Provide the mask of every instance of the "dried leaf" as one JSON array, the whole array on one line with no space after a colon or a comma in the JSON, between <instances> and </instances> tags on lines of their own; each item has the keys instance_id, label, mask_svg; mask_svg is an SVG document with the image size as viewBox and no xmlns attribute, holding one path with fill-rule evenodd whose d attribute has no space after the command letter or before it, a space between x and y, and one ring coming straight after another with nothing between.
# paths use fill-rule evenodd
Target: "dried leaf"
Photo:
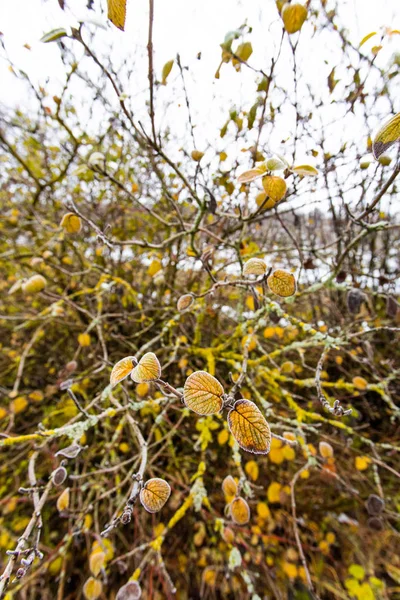
<instances>
[{"instance_id":1,"label":"dried leaf","mask_svg":"<svg viewBox=\"0 0 400 600\"><path fill-rule=\"evenodd\" d=\"M223 399L224 389L217 379L205 371L198 371L191 374L187 379L184 386L184 401L186 406L198 414L203 415L208 415L216 413L220 411L223 405Z\"/></svg>"},{"instance_id":2,"label":"dried leaf","mask_svg":"<svg viewBox=\"0 0 400 600\"><path fill-rule=\"evenodd\" d=\"M177 304L177 308L179 311L183 311L190 307L193 304L194 298L192 294L183 294L178 300Z\"/></svg>"},{"instance_id":3,"label":"dried leaf","mask_svg":"<svg viewBox=\"0 0 400 600\"><path fill-rule=\"evenodd\" d=\"M53 471L53 472L51 476L53 484L56 486L59 486L63 484L66 479L67 475L67 471L64 467L60 467Z\"/></svg>"},{"instance_id":4,"label":"dried leaf","mask_svg":"<svg viewBox=\"0 0 400 600\"><path fill-rule=\"evenodd\" d=\"M243 271L243 275L262 275L266 273L267 267L266 262L262 259L256 258L252 258L247 261L244 266Z\"/></svg>"},{"instance_id":5,"label":"dried leaf","mask_svg":"<svg viewBox=\"0 0 400 600\"><path fill-rule=\"evenodd\" d=\"M303 176L316 176L319 174L318 170L314 167L310 165L298 165L300 166L295 166L291 169L293 173Z\"/></svg>"},{"instance_id":6,"label":"dried leaf","mask_svg":"<svg viewBox=\"0 0 400 600\"><path fill-rule=\"evenodd\" d=\"M22 284L22 288L23 292L29 294L33 294L37 293L41 291L46 287L47 283L46 279L41 275L38 274L33 276L26 281Z\"/></svg>"},{"instance_id":7,"label":"dried leaf","mask_svg":"<svg viewBox=\"0 0 400 600\"><path fill-rule=\"evenodd\" d=\"M298 32L301 28L307 18L307 8L301 4L296 2L291 3L287 3L283 6L281 14L284 24L286 31L291 34Z\"/></svg>"},{"instance_id":8,"label":"dried leaf","mask_svg":"<svg viewBox=\"0 0 400 600\"><path fill-rule=\"evenodd\" d=\"M137 581L130 581L120 588L115 599L116 600L139 600L141 597L141 589Z\"/></svg>"},{"instance_id":9,"label":"dried leaf","mask_svg":"<svg viewBox=\"0 0 400 600\"><path fill-rule=\"evenodd\" d=\"M90 554L89 559L89 567L93 575L97 577L101 571L101 569L105 566L106 560L106 554L101 551L95 551Z\"/></svg>"},{"instance_id":10,"label":"dried leaf","mask_svg":"<svg viewBox=\"0 0 400 600\"><path fill-rule=\"evenodd\" d=\"M69 506L70 498L70 488L66 488L57 499L57 503L56 505L59 512L63 511L68 510Z\"/></svg>"},{"instance_id":11,"label":"dried leaf","mask_svg":"<svg viewBox=\"0 0 400 600\"><path fill-rule=\"evenodd\" d=\"M55 455L56 456L62 456L68 458L74 458L79 455L82 449L81 445L76 444L72 444L58 451Z\"/></svg>"},{"instance_id":12,"label":"dried leaf","mask_svg":"<svg viewBox=\"0 0 400 600\"><path fill-rule=\"evenodd\" d=\"M248 503L241 497L239 497L234 499L230 505L230 513L231 517L235 524L239 525L243 525L249 522L250 518L250 509Z\"/></svg>"},{"instance_id":13,"label":"dried leaf","mask_svg":"<svg viewBox=\"0 0 400 600\"><path fill-rule=\"evenodd\" d=\"M110 382L113 387L130 375L137 362L134 356L129 356L122 359L115 364L112 370L110 377Z\"/></svg>"},{"instance_id":14,"label":"dried leaf","mask_svg":"<svg viewBox=\"0 0 400 600\"><path fill-rule=\"evenodd\" d=\"M400 113L398 113L386 122L378 132L375 137L372 144L372 151L376 160L389 148L399 140L400 136Z\"/></svg>"},{"instance_id":15,"label":"dried leaf","mask_svg":"<svg viewBox=\"0 0 400 600\"><path fill-rule=\"evenodd\" d=\"M276 202L277 202L283 199L285 195L287 190L287 186L285 181L283 178L276 176L267 176L263 178L262 183L264 189L269 198Z\"/></svg>"},{"instance_id":16,"label":"dried leaf","mask_svg":"<svg viewBox=\"0 0 400 600\"><path fill-rule=\"evenodd\" d=\"M157 357L154 353L148 352L142 357L137 365L132 371L131 376L132 380L137 383L141 383L150 381L154 381L160 378L161 374L161 367Z\"/></svg>"},{"instance_id":17,"label":"dried leaf","mask_svg":"<svg viewBox=\"0 0 400 600\"><path fill-rule=\"evenodd\" d=\"M236 482L232 476L228 474L224 479L222 483L222 489L224 493L224 495L228 497L228 498L233 497L236 495L237 491L237 486Z\"/></svg>"},{"instance_id":18,"label":"dried leaf","mask_svg":"<svg viewBox=\"0 0 400 600\"><path fill-rule=\"evenodd\" d=\"M118 28L123 31L124 31L126 16L126 0L107 0L108 10L108 17L113 24Z\"/></svg>"},{"instance_id":19,"label":"dried leaf","mask_svg":"<svg viewBox=\"0 0 400 600\"><path fill-rule=\"evenodd\" d=\"M261 177L265 174L265 168L264 170L260 168L256 168L243 172L240 176L239 174L238 181L240 183L248 183L253 181Z\"/></svg>"},{"instance_id":20,"label":"dried leaf","mask_svg":"<svg viewBox=\"0 0 400 600\"><path fill-rule=\"evenodd\" d=\"M140 501L146 510L151 513L158 512L165 504L170 496L171 490L170 486L164 479L158 478L154 478L147 481L140 492Z\"/></svg>"},{"instance_id":21,"label":"dried leaf","mask_svg":"<svg viewBox=\"0 0 400 600\"><path fill-rule=\"evenodd\" d=\"M60 225L67 233L72 234L79 233L82 227L82 223L80 217L73 213L66 213L63 217L61 221Z\"/></svg>"},{"instance_id":22,"label":"dried leaf","mask_svg":"<svg viewBox=\"0 0 400 600\"><path fill-rule=\"evenodd\" d=\"M101 596L102 592L102 582L92 577L90 577L85 583L83 587L83 593L86 599L87 600L97 600Z\"/></svg>"},{"instance_id":23,"label":"dried leaf","mask_svg":"<svg viewBox=\"0 0 400 600\"><path fill-rule=\"evenodd\" d=\"M233 409L231 409L228 415L228 424L231 432L240 447L246 451L258 454L266 454L270 451L271 435L270 429L268 424L261 412L255 404L249 400L241 399L236 402Z\"/></svg>"},{"instance_id":24,"label":"dried leaf","mask_svg":"<svg viewBox=\"0 0 400 600\"><path fill-rule=\"evenodd\" d=\"M281 297L289 297L295 294L296 290L296 282L295 278L293 274L283 270L275 270L267 279L267 283L270 291L277 295Z\"/></svg>"}]
</instances>

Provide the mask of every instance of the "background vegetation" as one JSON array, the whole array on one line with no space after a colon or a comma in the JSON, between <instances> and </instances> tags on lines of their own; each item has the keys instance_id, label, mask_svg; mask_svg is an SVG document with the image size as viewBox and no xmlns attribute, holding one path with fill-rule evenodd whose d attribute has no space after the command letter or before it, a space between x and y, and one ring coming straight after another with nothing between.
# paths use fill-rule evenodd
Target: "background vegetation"
<instances>
[{"instance_id":1,"label":"background vegetation","mask_svg":"<svg viewBox=\"0 0 400 600\"><path fill-rule=\"evenodd\" d=\"M3 577L0 590L9 599L114 598L128 580L139 582L143 598L395 599L400 597L399 514L399 275L398 145L376 160L370 155L373 131L399 110L399 32L389 27L354 45L346 28L347 3L330 0L309 1L294 19L295 33L280 1L267 5L263 25L247 22L221 40L221 64L208 74L210 85L232 88L231 103L217 104L211 89L199 89L195 79L202 57L163 57L164 68L155 67L157 7L150 1L146 56L113 54L107 41L108 32L89 22L47 34L49 48L57 45L62 66L57 80L40 83L12 62L2 41L3 56L29 107L2 108L0 124L1 171L0 282L1 399L0 544ZM269 454L256 456L239 449L228 429L226 411L201 417L183 405L180 395L188 375L201 369L216 377L231 397L251 399L265 415L273 435ZM139 357L154 351L162 367L162 381L134 384L130 377L112 389L109 383L112 367L125 356ZM297 292L286 300L270 292L264 276L242 273L247 260L264 259L267 267L294 273ZM171 485L171 497L159 513L150 514L135 500L140 489L137 473L146 480L159 476ZM237 493L251 508L241 526L228 508ZM265 175L246 184L237 180L242 172L255 168ZM118 594L118 600L138 598L138 587L133 583ZM90 14L99 18L106 7L89 1Z\"/></svg>"}]
</instances>

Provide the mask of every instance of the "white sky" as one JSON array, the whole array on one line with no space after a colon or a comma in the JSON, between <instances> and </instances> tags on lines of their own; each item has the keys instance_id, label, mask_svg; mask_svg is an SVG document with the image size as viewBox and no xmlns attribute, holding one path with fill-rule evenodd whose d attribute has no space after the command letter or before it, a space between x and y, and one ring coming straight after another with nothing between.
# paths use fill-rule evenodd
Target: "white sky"
<instances>
[{"instance_id":1,"label":"white sky","mask_svg":"<svg viewBox=\"0 0 400 600\"><path fill-rule=\"evenodd\" d=\"M253 33L245 38L252 42L254 51L249 63L266 70L280 40L282 25L273 0L155 0L154 42L156 75L160 78L163 64L180 53L182 64L190 66L187 81L196 124L196 145L201 149L220 143L218 132L231 108L236 104L249 109L255 98L255 74L244 67L240 75L229 65L223 65L220 80L215 80L214 74L220 61L220 45L226 33L246 22L253 27ZM0 0L0 26L8 54L17 67L28 73L34 83L41 83L51 96L58 93L64 81L63 69L57 44L44 44L39 41L43 34L54 28L77 24L76 17L97 16L93 11L85 11L86 0L65 0L70 11L62 12L56 0ZM106 31L91 25L87 27L95 33L96 52L108 52L112 46L112 59L116 69L125 56L132 56L134 74L124 90L129 96L135 111L145 110L144 101L147 97L147 56L148 0L128 0L127 21L124 33L109 24ZM330 96L326 96L326 78L334 65L340 73L340 50L330 45L333 33L314 35L313 18L309 18L303 27L298 54L300 66L304 73L300 80L310 82L319 91L324 105L317 116L328 123L341 117ZM357 46L366 34L381 27L400 28L400 0L339 0L341 16L345 18L350 40ZM189 138L185 104L181 94L178 70L175 64L166 87L158 87L156 91L157 125L171 125L179 138ZM6 61L0 57L0 104L26 107L25 87L9 71ZM268 142L273 152L285 153L280 141L292 135L295 116L288 106L285 119L275 128ZM332 136L328 130L333 153L343 144L350 127L356 136L359 124L351 114L341 129L332 123ZM292 78L290 48L285 43L279 70L280 87L291 90ZM386 44L377 58L377 64L384 67L395 50L400 51L400 34ZM305 156L313 146L313 140L304 139L299 151ZM83 107L85 99L76 87L76 104ZM363 51L369 52L378 37L366 43ZM311 0L311 7L320 8L320 0ZM344 70L341 75L343 86L347 75ZM195 58L200 50L203 54L200 61ZM105 10L107 0L101 0L101 5ZM335 4L328 0L327 9ZM23 44L30 44L31 50L26 49ZM382 115L389 108L382 106ZM359 135L364 137L366 132L360 130ZM400 111L400 96L396 109ZM88 31L83 35L88 39Z\"/></svg>"}]
</instances>

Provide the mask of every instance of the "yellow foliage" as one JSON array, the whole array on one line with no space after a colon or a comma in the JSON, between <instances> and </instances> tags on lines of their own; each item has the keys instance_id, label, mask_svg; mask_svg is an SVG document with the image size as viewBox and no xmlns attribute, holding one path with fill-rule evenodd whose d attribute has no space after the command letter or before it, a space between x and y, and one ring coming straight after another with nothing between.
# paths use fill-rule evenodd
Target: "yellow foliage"
<instances>
[{"instance_id":1,"label":"yellow foliage","mask_svg":"<svg viewBox=\"0 0 400 600\"><path fill-rule=\"evenodd\" d=\"M102 591L102 585L101 581L94 578L90 577L85 583L83 587L83 593L86 599L87 600L96 600L101 597Z\"/></svg>"},{"instance_id":2,"label":"yellow foliage","mask_svg":"<svg viewBox=\"0 0 400 600\"><path fill-rule=\"evenodd\" d=\"M87 333L82 333L78 335L78 342L81 347L86 347L90 345L91 343L91 336Z\"/></svg>"},{"instance_id":3,"label":"yellow foliage","mask_svg":"<svg viewBox=\"0 0 400 600\"><path fill-rule=\"evenodd\" d=\"M27 408L28 404L27 400L24 396L20 396L11 402L10 407L11 411L15 414L18 414L22 412Z\"/></svg>"},{"instance_id":4,"label":"yellow foliage","mask_svg":"<svg viewBox=\"0 0 400 600\"><path fill-rule=\"evenodd\" d=\"M366 470L370 464L371 463L371 459L367 456L357 456L355 459L355 466L357 470L362 471Z\"/></svg>"},{"instance_id":5,"label":"yellow foliage","mask_svg":"<svg viewBox=\"0 0 400 600\"><path fill-rule=\"evenodd\" d=\"M270 519L271 515L270 510L266 502L258 502L256 507L258 516L262 519Z\"/></svg>"},{"instance_id":6,"label":"yellow foliage","mask_svg":"<svg viewBox=\"0 0 400 600\"><path fill-rule=\"evenodd\" d=\"M367 389L368 385L368 383L363 377L357 376L353 378L352 382L355 387L359 390L363 390Z\"/></svg>"},{"instance_id":7,"label":"yellow foliage","mask_svg":"<svg viewBox=\"0 0 400 600\"><path fill-rule=\"evenodd\" d=\"M59 512L63 511L68 510L69 506L70 498L70 489L66 488L57 499L57 508Z\"/></svg>"},{"instance_id":8,"label":"yellow foliage","mask_svg":"<svg viewBox=\"0 0 400 600\"><path fill-rule=\"evenodd\" d=\"M296 578L298 574L298 570L296 565L292 563L284 561L282 565L282 568L284 572L290 579L294 579Z\"/></svg>"},{"instance_id":9,"label":"yellow foliage","mask_svg":"<svg viewBox=\"0 0 400 600\"><path fill-rule=\"evenodd\" d=\"M258 479L259 473L259 467L257 462L253 460L249 460L245 465L245 471L248 476L253 480L251 481L255 481Z\"/></svg>"},{"instance_id":10,"label":"yellow foliage","mask_svg":"<svg viewBox=\"0 0 400 600\"><path fill-rule=\"evenodd\" d=\"M272 503L280 503L280 494L282 487L280 483L276 482L272 482L269 486L267 492L267 497L269 502Z\"/></svg>"},{"instance_id":11,"label":"yellow foliage","mask_svg":"<svg viewBox=\"0 0 400 600\"><path fill-rule=\"evenodd\" d=\"M225 445L229 438L229 434L228 430L224 429L222 429L218 434L217 440L219 445Z\"/></svg>"}]
</instances>

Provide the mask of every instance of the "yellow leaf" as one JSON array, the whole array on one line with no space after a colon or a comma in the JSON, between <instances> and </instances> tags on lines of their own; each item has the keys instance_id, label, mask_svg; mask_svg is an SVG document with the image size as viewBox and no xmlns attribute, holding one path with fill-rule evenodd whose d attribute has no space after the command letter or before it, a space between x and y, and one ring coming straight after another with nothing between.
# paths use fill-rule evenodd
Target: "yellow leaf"
<instances>
[{"instance_id":1,"label":"yellow leaf","mask_svg":"<svg viewBox=\"0 0 400 600\"><path fill-rule=\"evenodd\" d=\"M262 183L264 189L269 198L276 202L277 202L283 199L285 195L287 190L287 186L285 181L283 178L276 176L267 176L263 178Z\"/></svg>"},{"instance_id":2,"label":"yellow leaf","mask_svg":"<svg viewBox=\"0 0 400 600\"><path fill-rule=\"evenodd\" d=\"M248 334L242 338L242 347L247 346L249 353L257 347L257 337L253 334Z\"/></svg>"},{"instance_id":3,"label":"yellow leaf","mask_svg":"<svg viewBox=\"0 0 400 600\"><path fill-rule=\"evenodd\" d=\"M248 183L253 181L258 178L263 176L265 172L266 171L260 168L254 168L244 172L240 175L239 174L238 181L240 183Z\"/></svg>"},{"instance_id":4,"label":"yellow leaf","mask_svg":"<svg viewBox=\"0 0 400 600\"><path fill-rule=\"evenodd\" d=\"M371 38L375 35L376 35L377 32L374 31L370 33L363 37L359 45L359 48L361 48L363 44L364 44Z\"/></svg>"},{"instance_id":5,"label":"yellow leaf","mask_svg":"<svg viewBox=\"0 0 400 600\"><path fill-rule=\"evenodd\" d=\"M281 372L284 373L290 373L293 371L294 367L294 363L290 361L285 361L281 366Z\"/></svg>"},{"instance_id":6,"label":"yellow leaf","mask_svg":"<svg viewBox=\"0 0 400 600\"><path fill-rule=\"evenodd\" d=\"M204 155L204 153L200 151L196 150L194 150L191 152L191 156L194 161L199 162L202 158Z\"/></svg>"},{"instance_id":7,"label":"yellow leaf","mask_svg":"<svg viewBox=\"0 0 400 600\"><path fill-rule=\"evenodd\" d=\"M113 24L118 28L123 31L125 26L126 12L126 0L107 0L108 10L108 17Z\"/></svg>"},{"instance_id":8,"label":"yellow leaf","mask_svg":"<svg viewBox=\"0 0 400 600\"><path fill-rule=\"evenodd\" d=\"M92 573L96 578L97 576L102 571L100 570L104 567L106 560L106 556L104 552L100 551L95 551L90 554L89 561L89 567Z\"/></svg>"},{"instance_id":9,"label":"yellow leaf","mask_svg":"<svg viewBox=\"0 0 400 600\"><path fill-rule=\"evenodd\" d=\"M172 69L174 62L173 58L172 60L171 60L164 64L162 71L162 85L166 85L167 81L167 79Z\"/></svg>"},{"instance_id":10,"label":"yellow leaf","mask_svg":"<svg viewBox=\"0 0 400 600\"><path fill-rule=\"evenodd\" d=\"M231 498L235 497L237 493L237 486L236 482L232 476L228 474L224 479L222 483L222 489L224 493L225 496L230 499Z\"/></svg>"},{"instance_id":11,"label":"yellow leaf","mask_svg":"<svg viewBox=\"0 0 400 600\"><path fill-rule=\"evenodd\" d=\"M330 458L334 456L334 452L333 447L329 443L322 441L320 442L319 443L319 451L322 457L325 458Z\"/></svg>"},{"instance_id":12,"label":"yellow leaf","mask_svg":"<svg viewBox=\"0 0 400 600\"><path fill-rule=\"evenodd\" d=\"M106 562L109 562L114 556L114 550L113 545L110 539L104 538L103 537L100 541L96 540L94 540L92 546L92 550L93 552L97 551L101 551L105 553L106 555Z\"/></svg>"},{"instance_id":13,"label":"yellow leaf","mask_svg":"<svg viewBox=\"0 0 400 600\"><path fill-rule=\"evenodd\" d=\"M69 508L70 496L70 488L66 488L57 499L57 505L56 505L59 512L61 512L68 509Z\"/></svg>"},{"instance_id":14,"label":"yellow leaf","mask_svg":"<svg viewBox=\"0 0 400 600\"><path fill-rule=\"evenodd\" d=\"M355 377L354 377L352 381L354 386L359 390L363 390L367 389L368 385L368 383L363 377L357 376Z\"/></svg>"},{"instance_id":15,"label":"yellow leaf","mask_svg":"<svg viewBox=\"0 0 400 600\"><path fill-rule=\"evenodd\" d=\"M283 570L286 575L291 579L293 579L297 577L298 572L297 567L295 564L288 562L285 561L282 565Z\"/></svg>"},{"instance_id":16,"label":"yellow leaf","mask_svg":"<svg viewBox=\"0 0 400 600\"><path fill-rule=\"evenodd\" d=\"M222 397L224 393L224 389L217 379L205 371L196 371L188 377L184 385L184 401L186 406L198 414L203 415L209 415L220 411L222 407L223 403Z\"/></svg>"},{"instance_id":17,"label":"yellow leaf","mask_svg":"<svg viewBox=\"0 0 400 600\"><path fill-rule=\"evenodd\" d=\"M165 504L170 496L171 490L170 486L164 479L158 478L154 478L147 481L140 492L140 501L146 510L151 513L158 512Z\"/></svg>"},{"instance_id":18,"label":"yellow leaf","mask_svg":"<svg viewBox=\"0 0 400 600\"><path fill-rule=\"evenodd\" d=\"M275 270L267 279L268 288L275 294L281 297L289 297L295 294L296 290L296 282L295 278L293 274L283 270Z\"/></svg>"},{"instance_id":19,"label":"yellow leaf","mask_svg":"<svg viewBox=\"0 0 400 600\"><path fill-rule=\"evenodd\" d=\"M269 460L273 463L278 465L282 463L284 460L284 455L283 450L284 449L281 448L277 449L271 449L270 453L269 454Z\"/></svg>"},{"instance_id":20,"label":"yellow leaf","mask_svg":"<svg viewBox=\"0 0 400 600\"><path fill-rule=\"evenodd\" d=\"M217 572L213 569L209 568L207 568L203 571L202 578L204 582L204 583L212 587L215 586L217 576Z\"/></svg>"},{"instance_id":21,"label":"yellow leaf","mask_svg":"<svg viewBox=\"0 0 400 600\"><path fill-rule=\"evenodd\" d=\"M4 419L7 415L8 414L6 409L2 407L0 407L0 420Z\"/></svg>"},{"instance_id":22,"label":"yellow leaf","mask_svg":"<svg viewBox=\"0 0 400 600\"><path fill-rule=\"evenodd\" d=\"M131 375L132 380L137 383L141 383L150 381L154 381L160 378L161 374L161 367L159 362L155 354L151 352L148 352L142 357L137 365L133 369Z\"/></svg>"},{"instance_id":23,"label":"yellow leaf","mask_svg":"<svg viewBox=\"0 0 400 600\"><path fill-rule=\"evenodd\" d=\"M242 61L246 62L250 57L253 51L251 42L246 42L239 45L235 52L235 55L239 57Z\"/></svg>"},{"instance_id":24,"label":"yellow leaf","mask_svg":"<svg viewBox=\"0 0 400 600\"><path fill-rule=\"evenodd\" d=\"M218 440L218 445L225 445L229 438L229 434L228 430L224 429L218 433L217 441Z\"/></svg>"},{"instance_id":25,"label":"yellow leaf","mask_svg":"<svg viewBox=\"0 0 400 600\"><path fill-rule=\"evenodd\" d=\"M307 17L307 11L306 7L296 2L291 3L286 3L283 7L281 13L285 28L288 33L291 34L298 32L301 28Z\"/></svg>"},{"instance_id":26,"label":"yellow leaf","mask_svg":"<svg viewBox=\"0 0 400 600\"><path fill-rule=\"evenodd\" d=\"M355 466L357 470L362 471L366 470L371 462L371 459L367 456L357 456L355 459Z\"/></svg>"},{"instance_id":27,"label":"yellow leaf","mask_svg":"<svg viewBox=\"0 0 400 600\"><path fill-rule=\"evenodd\" d=\"M73 213L66 213L63 217L61 221L60 225L67 233L72 234L79 233L82 227L82 223L80 217Z\"/></svg>"},{"instance_id":28,"label":"yellow leaf","mask_svg":"<svg viewBox=\"0 0 400 600\"><path fill-rule=\"evenodd\" d=\"M101 596L102 592L102 582L92 577L90 577L85 583L83 587L83 593L86 599L87 600L97 600Z\"/></svg>"},{"instance_id":29,"label":"yellow leaf","mask_svg":"<svg viewBox=\"0 0 400 600\"><path fill-rule=\"evenodd\" d=\"M233 521L238 525L243 525L249 522L250 516L250 509L248 504L245 499L239 497L234 499L230 505L230 514Z\"/></svg>"},{"instance_id":30,"label":"yellow leaf","mask_svg":"<svg viewBox=\"0 0 400 600\"><path fill-rule=\"evenodd\" d=\"M113 387L120 382L130 375L136 363L135 357L131 356L124 358L117 362L114 366L111 373L110 378L110 382Z\"/></svg>"},{"instance_id":31,"label":"yellow leaf","mask_svg":"<svg viewBox=\"0 0 400 600\"><path fill-rule=\"evenodd\" d=\"M270 519L271 515L270 510L268 506L265 502L258 502L257 505L257 513L260 518L265 519Z\"/></svg>"},{"instance_id":32,"label":"yellow leaf","mask_svg":"<svg viewBox=\"0 0 400 600\"><path fill-rule=\"evenodd\" d=\"M245 471L248 476L253 480L251 481L255 481L258 479L259 473L259 467L257 462L253 460L249 460L245 465Z\"/></svg>"},{"instance_id":33,"label":"yellow leaf","mask_svg":"<svg viewBox=\"0 0 400 600\"><path fill-rule=\"evenodd\" d=\"M162 269L162 265L160 261L161 260L156 259L152 261L149 266L147 272L150 276L154 276L157 273Z\"/></svg>"},{"instance_id":34,"label":"yellow leaf","mask_svg":"<svg viewBox=\"0 0 400 600\"><path fill-rule=\"evenodd\" d=\"M16 398L11 402L10 407L11 411L15 414L18 414L24 411L28 405L28 402L26 398L22 396L20 396Z\"/></svg>"},{"instance_id":35,"label":"yellow leaf","mask_svg":"<svg viewBox=\"0 0 400 600\"><path fill-rule=\"evenodd\" d=\"M248 296L246 299L246 306L249 310L253 311L255 310L255 306L254 297L252 296Z\"/></svg>"},{"instance_id":36,"label":"yellow leaf","mask_svg":"<svg viewBox=\"0 0 400 600\"><path fill-rule=\"evenodd\" d=\"M34 275L22 284L22 289L24 293L31 294L37 293L41 291L46 287L47 283L46 279L41 275Z\"/></svg>"},{"instance_id":37,"label":"yellow leaf","mask_svg":"<svg viewBox=\"0 0 400 600\"><path fill-rule=\"evenodd\" d=\"M291 169L293 173L303 176L316 176L319 174L318 170L314 167L310 165L299 165L301 166L296 166Z\"/></svg>"},{"instance_id":38,"label":"yellow leaf","mask_svg":"<svg viewBox=\"0 0 400 600\"><path fill-rule=\"evenodd\" d=\"M400 113L398 113L386 122L378 132L375 137L372 144L372 151L375 159L377 159L400 138Z\"/></svg>"},{"instance_id":39,"label":"yellow leaf","mask_svg":"<svg viewBox=\"0 0 400 600\"><path fill-rule=\"evenodd\" d=\"M243 272L244 275L264 275L268 267L263 259L256 258L252 258L247 261L244 265Z\"/></svg>"},{"instance_id":40,"label":"yellow leaf","mask_svg":"<svg viewBox=\"0 0 400 600\"><path fill-rule=\"evenodd\" d=\"M236 402L233 409L228 413L228 425L233 436L240 447L246 451L258 454L268 454L270 449L271 435L269 426L261 412L255 404L249 400L241 399Z\"/></svg>"},{"instance_id":41,"label":"yellow leaf","mask_svg":"<svg viewBox=\"0 0 400 600\"><path fill-rule=\"evenodd\" d=\"M81 347L86 347L90 345L91 343L91 338L89 334L87 333L82 333L78 335L78 342Z\"/></svg>"},{"instance_id":42,"label":"yellow leaf","mask_svg":"<svg viewBox=\"0 0 400 600\"><path fill-rule=\"evenodd\" d=\"M290 461L294 460L296 456L294 448L288 445L285 445L282 450L283 455L285 460Z\"/></svg>"},{"instance_id":43,"label":"yellow leaf","mask_svg":"<svg viewBox=\"0 0 400 600\"><path fill-rule=\"evenodd\" d=\"M143 397L147 396L150 390L150 387L148 383L146 382L142 382L144 383L139 383L136 387L136 392L138 396Z\"/></svg>"}]
</instances>

